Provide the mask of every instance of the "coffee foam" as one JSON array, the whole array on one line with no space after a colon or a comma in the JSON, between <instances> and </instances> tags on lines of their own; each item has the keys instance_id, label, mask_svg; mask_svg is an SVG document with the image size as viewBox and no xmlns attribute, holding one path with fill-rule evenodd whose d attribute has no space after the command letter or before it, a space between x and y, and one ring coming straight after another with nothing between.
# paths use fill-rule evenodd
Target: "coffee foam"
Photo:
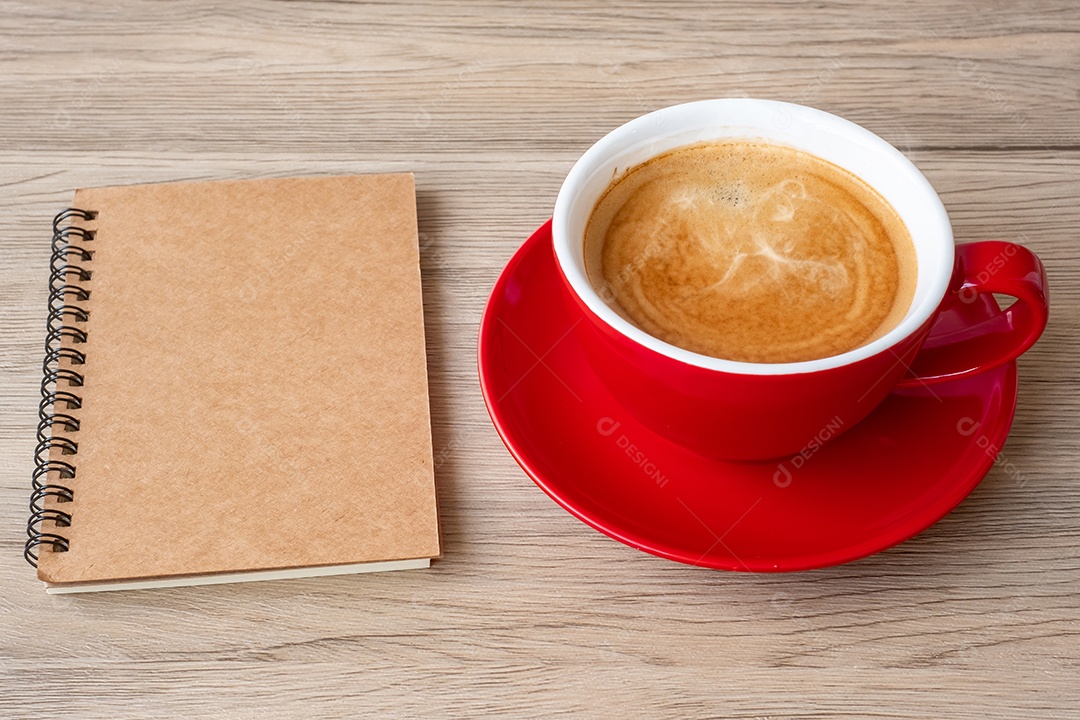
<instances>
[{"instance_id":1,"label":"coffee foam","mask_svg":"<svg viewBox=\"0 0 1080 720\"><path fill-rule=\"evenodd\" d=\"M640 164L616 180L596 205L585 232L585 260L590 282L619 314L648 333L687 350L731 360L772 363L805 361L844 353L884 335L904 318L914 293L916 266L914 247L902 220L881 196L849 172L800 150L759 142L739 141L700 144L674 150Z\"/></svg>"}]
</instances>

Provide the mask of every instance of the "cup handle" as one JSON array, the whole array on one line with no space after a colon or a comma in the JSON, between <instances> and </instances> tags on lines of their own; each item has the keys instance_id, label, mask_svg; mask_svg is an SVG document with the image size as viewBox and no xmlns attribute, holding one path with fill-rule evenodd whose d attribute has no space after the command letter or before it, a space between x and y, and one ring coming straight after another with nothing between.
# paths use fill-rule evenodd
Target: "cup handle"
<instances>
[{"instance_id":1,"label":"cup handle","mask_svg":"<svg viewBox=\"0 0 1080 720\"><path fill-rule=\"evenodd\" d=\"M979 296L989 293L1005 294L1017 298L1011 306L976 324L938 332L924 344L910 365L908 375L897 384L897 388L916 387L967 377L998 367L1015 359L1029 348L1042 333L1048 321L1049 301L1045 268L1036 255L1020 245L1002 241L984 241L956 245L956 263L952 284L941 306L970 305L987 300Z\"/></svg>"}]
</instances>

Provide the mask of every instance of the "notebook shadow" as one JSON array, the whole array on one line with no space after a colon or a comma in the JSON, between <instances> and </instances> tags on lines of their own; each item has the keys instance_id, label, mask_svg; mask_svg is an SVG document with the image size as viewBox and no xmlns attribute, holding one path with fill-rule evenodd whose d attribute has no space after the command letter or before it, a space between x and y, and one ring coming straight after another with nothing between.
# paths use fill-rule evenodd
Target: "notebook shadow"
<instances>
[{"instance_id":1,"label":"notebook shadow","mask_svg":"<svg viewBox=\"0 0 1080 720\"><path fill-rule=\"evenodd\" d=\"M448 309L451 304L446 282L447 250L443 244L445 240L437 228L440 200L437 194L418 186L416 192L419 250L428 374L428 390L432 437L434 474L439 523L440 545L444 557L453 556L458 533L457 518L450 510L458 505L454 500L458 491L452 458L455 448L451 391L451 357L452 333Z\"/></svg>"}]
</instances>

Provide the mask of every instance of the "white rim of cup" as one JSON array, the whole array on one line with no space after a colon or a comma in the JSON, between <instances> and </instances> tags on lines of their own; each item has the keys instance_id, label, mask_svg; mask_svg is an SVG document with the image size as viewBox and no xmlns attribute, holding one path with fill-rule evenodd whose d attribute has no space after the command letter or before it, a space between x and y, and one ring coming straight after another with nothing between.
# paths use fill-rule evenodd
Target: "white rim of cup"
<instances>
[{"instance_id":1,"label":"white rim of cup","mask_svg":"<svg viewBox=\"0 0 1080 720\"><path fill-rule=\"evenodd\" d=\"M940 305L952 275L955 253L951 224L941 200L925 176L903 154L881 138L855 123L814 108L780 101L738 98L697 101L664 108L636 118L612 131L587 150L570 170L557 196L553 216L554 251L561 271L575 293L600 320L627 338L658 353L693 366L744 375L782 375L816 372L851 364L887 350L919 329ZM874 188L895 208L907 226L916 249L917 281L914 296L907 314L896 327L878 339L844 353L820 359L789 363L755 363L727 360L689 351L658 339L631 324L608 306L589 282L584 269L583 246L584 227L597 199L615 176L653 156L695 142L721 139L755 139L802 149L845 168Z\"/></svg>"}]
</instances>

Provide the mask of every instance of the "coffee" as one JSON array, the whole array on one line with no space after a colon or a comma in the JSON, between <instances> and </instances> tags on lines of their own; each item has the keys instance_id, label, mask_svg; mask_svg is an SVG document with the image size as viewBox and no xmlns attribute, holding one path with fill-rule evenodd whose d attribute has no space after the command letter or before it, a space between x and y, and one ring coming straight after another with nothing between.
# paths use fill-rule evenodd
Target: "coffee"
<instances>
[{"instance_id":1,"label":"coffee","mask_svg":"<svg viewBox=\"0 0 1080 720\"><path fill-rule=\"evenodd\" d=\"M687 350L729 360L765 363L797 362L833 356L854 349L890 332L905 316L914 294L917 267L913 242L900 216L878 193L850 172L798 149L754 141L727 141L696 144L672 150L638 165L613 181L592 210L584 238L585 266L591 283L614 310L645 332Z\"/></svg>"}]
</instances>

